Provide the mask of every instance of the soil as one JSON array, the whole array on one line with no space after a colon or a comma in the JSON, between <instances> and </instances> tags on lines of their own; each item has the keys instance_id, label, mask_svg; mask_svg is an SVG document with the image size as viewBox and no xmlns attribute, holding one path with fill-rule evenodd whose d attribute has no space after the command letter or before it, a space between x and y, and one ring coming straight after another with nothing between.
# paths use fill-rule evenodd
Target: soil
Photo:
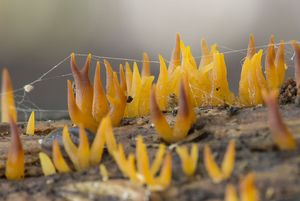
<instances>
[{"instance_id":1,"label":"soil","mask_svg":"<svg viewBox=\"0 0 300 201\"><path fill-rule=\"evenodd\" d=\"M124 178L107 152L104 153L103 163L109 171L110 177L108 181L103 181L99 172L99 167L92 167L85 171L65 174L58 174L47 177L43 176L38 157L38 153L42 150L47 150L47 143L42 147L41 142L50 132L66 124L71 126L71 122L67 120L62 121L38 122L35 136L21 135L26 155L26 164L25 179L21 181L9 181L4 178L6 154L10 139L9 128L7 124L0 124L0 200L37 200L41 201L56 200L137 200L171 200L175 201L184 200L208 200L213 201L224 200L224 192L226 184L230 183L238 186L240 179L249 172L256 172L256 184L259 191L261 200L268 201L286 201L299 200L300 196L300 146L294 151L283 152L278 150L272 142L267 121L266 108L262 106L249 108L224 107L220 108L200 108L196 110L198 120L191 130L189 136L183 141L176 144L178 145L196 143L199 148L199 160L196 175L191 178L183 175L180 161L174 149L174 145L169 146L173 156L173 173L171 186L163 192L150 192L146 187L134 185ZM122 126L114 129L117 141L123 144L127 153L135 151L135 139L138 134L143 135L145 143L147 144L149 155L152 160L161 140L156 134L154 129L149 120L149 116L144 118L126 119L122 121ZM204 167L203 160L203 148L205 144L209 144L216 160L220 164L230 138L236 140L236 163L232 177L227 181L217 184L212 183ZM296 141L300 144L300 108L293 104L281 105L282 115L291 132L295 135ZM165 114L170 121L174 121L174 116L172 112ZM19 128L24 134L24 125L20 124Z\"/></svg>"}]
</instances>

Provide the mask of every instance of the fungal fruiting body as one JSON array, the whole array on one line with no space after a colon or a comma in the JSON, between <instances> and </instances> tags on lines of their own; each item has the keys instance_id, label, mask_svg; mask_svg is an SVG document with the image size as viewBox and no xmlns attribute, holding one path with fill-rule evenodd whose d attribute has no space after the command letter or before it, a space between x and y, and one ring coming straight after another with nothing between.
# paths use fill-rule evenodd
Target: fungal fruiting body
<instances>
[{"instance_id":1,"label":"fungal fruiting body","mask_svg":"<svg viewBox=\"0 0 300 201\"><path fill-rule=\"evenodd\" d=\"M151 91L150 102L151 120L155 126L156 131L162 139L168 142L175 142L184 139L188 133L192 125L195 121L195 114L192 105L186 79L182 79L180 86L179 104L179 108L178 113L176 117L174 128L171 128L159 108L156 97L156 89L154 85Z\"/></svg>"},{"instance_id":2,"label":"fungal fruiting body","mask_svg":"<svg viewBox=\"0 0 300 201\"><path fill-rule=\"evenodd\" d=\"M239 96L241 104L241 105L246 106L256 105L264 103L263 102L261 92L262 88L266 88L266 83L265 79L263 75L261 64L262 53L263 53L261 49L258 53L256 53L251 57L246 57L242 67L241 78L239 84Z\"/></svg>"},{"instance_id":3,"label":"fungal fruiting body","mask_svg":"<svg viewBox=\"0 0 300 201\"><path fill-rule=\"evenodd\" d=\"M150 162L148 156L146 145L145 145L141 136L138 135L136 145L136 155L130 154L126 157L123 147L120 143L117 150L112 154L119 168L125 177L129 177L129 179L135 183L140 184L146 184L150 189L155 190L161 190L166 188L170 185L172 172L172 159L169 153L165 154L165 149L164 145L160 145L159 149L156 154L153 164L150 167ZM136 166L134 165L136 160ZM158 175L159 169L160 171L159 175Z\"/></svg>"},{"instance_id":4,"label":"fungal fruiting body","mask_svg":"<svg viewBox=\"0 0 300 201\"><path fill-rule=\"evenodd\" d=\"M109 174L107 169L105 165L104 164L100 164L99 167L100 173L102 177L103 182L104 181L107 181L109 178Z\"/></svg>"},{"instance_id":5,"label":"fungal fruiting body","mask_svg":"<svg viewBox=\"0 0 300 201\"><path fill-rule=\"evenodd\" d=\"M178 147L177 146L176 151L180 158L181 159L182 169L185 175L189 176L193 176L195 173L197 167L198 159L198 146L195 144L193 144L191 149L190 154L189 154L186 146Z\"/></svg>"},{"instance_id":6,"label":"fungal fruiting body","mask_svg":"<svg viewBox=\"0 0 300 201\"><path fill-rule=\"evenodd\" d=\"M7 69L5 67L2 72L2 81L1 100L1 122L9 122L9 119L12 118L14 122L17 122L17 115L16 111L14 98L13 93L13 89L9 73Z\"/></svg>"},{"instance_id":7,"label":"fungal fruiting body","mask_svg":"<svg viewBox=\"0 0 300 201\"><path fill-rule=\"evenodd\" d=\"M249 173L244 177L240 183L240 200L243 201L258 201L259 199L259 193L255 185L255 174L253 173Z\"/></svg>"},{"instance_id":8,"label":"fungal fruiting body","mask_svg":"<svg viewBox=\"0 0 300 201\"><path fill-rule=\"evenodd\" d=\"M293 150L297 148L296 140L295 139L293 135L289 130L285 124L281 116L278 104L277 98L278 94L277 91L273 90L268 92L264 90L263 92L263 96L265 104L266 104L268 109L268 113L269 127L271 131L272 138L275 144L282 150Z\"/></svg>"},{"instance_id":9,"label":"fungal fruiting body","mask_svg":"<svg viewBox=\"0 0 300 201\"><path fill-rule=\"evenodd\" d=\"M74 166L76 170L80 171L84 170L93 165L98 165L101 161L105 145L110 153L112 153L117 150L117 145L114 136L112 128L112 124L109 115L103 117L98 129L95 137L91 145L89 144L86 132L83 126L79 124L79 144L77 147L72 140L67 126L64 127L62 136L63 142L63 146L67 154ZM44 174L46 175L55 174L52 167L53 163L55 168L58 172L64 173L69 172L72 170L63 156L61 149L57 140L55 139L52 145L52 161L45 153L41 152L40 158ZM50 164L49 159L51 162Z\"/></svg>"},{"instance_id":10,"label":"fungal fruiting body","mask_svg":"<svg viewBox=\"0 0 300 201\"><path fill-rule=\"evenodd\" d=\"M35 127L35 115L34 111L32 111L30 117L29 117L26 130L26 134L30 135L34 135Z\"/></svg>"},{"instance_id":11,"label":"fungal fruiting body","mask_svg":"<svg viewBox=\"0 0 300 201\"><path fill-rule=\"evenodd\" d=\"M274 37L272 34L267 50L265 60L265 68L266 78L268 86L269 89L273 89L274 90L279 89L282 84L284 80L285 74L287 67L284 60L284 42L280 41L277 51L275 51L274 42Z\"/></svg>"},{"instance_id":12,"label":"fungal fruiting body","mask_svg":"<svg viewBox=\"0 0 300 201\"><path fill-rule=\"evenodd\" d=\"M284 43L282 40L279 44L277 51L275 51L274 42L274 38L272 35L267 49L265 61L265 71L266 79L262 71L261 63L263 52L261 49L256 54L255 49L255 44L253 35L250 35L247 56L243 64L241 74L239 86L239 94L240 104L243 106L251 106L256 105L264 103L263 102L261 91L264 89L276 90L280 88L284 80L285 72L287 67L284 60Z\"/></svg>"},{"instance_id":13,"label":"fungal fruiting body","mask_svg":"<svg viewBox=\"0 0 300 201\"><path fill-rule=\"evenodd\" d=\"M245 176L242 179L240 183L240 197L238 197L236 189L233 185L229 184L226 186L225 197L225 201L259 201L259 193L255 185L255 175L254 173L250 173Z\"/></svg>"},{"instance_id":14,"label":"fungal fruiting body","mask_svg":"<svg viewBox=\"0 0 300 201\"><path fill-rule=\"evenodd\" d=\"M199 68L192 54L190 47L184 45L183 41L181 41L179 35L177 35L175 52L172 59L177 61L171 61L168 71L168 74L166 74L165 66L162 58L160 56L160 73L159 78L162 77L165 81L157 82L156 87L163 91L164 85L169 87L165 89L169 92L168 95L173 94L177 97L179 96L179 89L180 81L184 75L188 77L188 85L190 89L193 106L200 106L211 105L215 106L225 104L233 104L235 99L233 93L230 91L227 79L227 71L223 53L218 52L216 45L212 45L211 51L207 48L206 41L202 40L201 46L202 50L202 55ZM165 93L161 98L159 93L158 96L158 103L163 111L164 108L164 104L160 105L160 101L166 102ZM180 65L180 56L180 52L182 56L182 60Z\"/></svg>"},{"instance_id":15,"label":"fungal fruiting body","mask_svg":"<svg viewBox=\"0 0 300 201\"><path fill-rule=\"evenodd\" d=\"M94 80L94 88L91 84L89 78L89 70L91 57L90 53L83 68L80 72L75 61L74 52L71 56L71 66L72 72L75 82L75 88L76 94L74 98L74 91L73 93L72 85L70 81L68 81L68 107L71 120L77 125L82 124L86 128L96 133L98 125L103 117L110 113L111 119L113 126L118 126L124 114L126 103L126 98L124 92L121 87L115 72L113 72L108 61L105 62L107 78L107 92L106 96L101 82L100 75L100 64L101 63L97 62Z\"/></svg>"},{"instance_id":16,"label":"fungal fruiting body","mask_svg":"<svg viewBox=\"0 0 300 201\"><path fill-rule=\"evenodd\" d=\"M40 152L39 155L39 157L41 165L42 170L44 175L47 176L52 175L56 173L56 170L53 163L52 162L52 161L48 155L42 152Z\"/></svg>"},{"instance_id":17,"label":"fungal fruiting body","mask_svg":"<svg viewBox=\"0 0 300 201\"><path fill-rule=\"evenodd\" d=\"M18 127L16 123L17 121L17 117L16 110L14 102L13 89L8 71L7 69L4 69L2 73L2 89L1 93L2 113L1 112L2 118L2 122L8 122L10 126L10 131L11 135L10 144L7 154L5 173L6 178L10 180L18 180L24 178L24 166L25 160L23 147L19 132Z\"/></svg>"},{"instance_id":18,"label":"fungal fruiting body","mask_svg":"<svg viewBox=\"0 0 300 201\"><path fill-rule=\"evenodd\" d=\"M218 183L230 177L232 172L234 168L235 160L235 141L231 140L228 145L223 161L221 166L221 170L215 161L212 153L210 148L208 144L205 145L204 150L204 163L206 170L208 173L213 182Z\"/></svg>"},{"instance_id":19,"label":"fungal fruiting body","mask_svg":"<svg viewBox=\"0 0 300 201\"><path fill-rule=\"evenodd\" d=\"M11 142L10 146L8 150L6 165L5 174L6 178L10 180L18 180L23 178L24 176L24 172L25 160L23 147L17 125L13 118L10 118L9 121L11 132Z\"/></svg>"},{"instance_id":20,"label":"fungal fruiting body","mask_svg":"<svg viewBox=\"0 0 300 201\"><path fill-rule=\"evenodd\" d=\"M149 102L150 92L153 80L154 80L154 76L151 76L150 73L149 58L144 53L143 69L143 73L141 77L140 73L136 62L134 62L133 67L133 72L131 75L131 70L129 65L127 62L126 67L126 72L130 80L127 84L127 94L131 99L132 97L132 101L128 102L126 106L125 115L125 117L131 117L144 116L149 114L150 109Z\"/></svg>"}]
</instances>

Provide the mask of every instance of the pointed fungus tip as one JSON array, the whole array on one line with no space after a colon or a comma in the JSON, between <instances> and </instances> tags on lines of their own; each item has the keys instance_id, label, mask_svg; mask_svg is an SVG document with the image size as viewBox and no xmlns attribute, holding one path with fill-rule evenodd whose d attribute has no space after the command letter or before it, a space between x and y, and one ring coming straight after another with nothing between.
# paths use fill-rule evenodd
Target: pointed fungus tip
<instances>
[{"instance_id":1,"label":"pointed fungus tip","mask_svg":"<svg viewBox=\"0 0 300 201\"><path fill-rule=\"evenodd\" d=\"M148 54L145 52L143 54L143 65L142 72L142 76L149 76L151 75L150 68L150 62Z\"/></svg>"},{"instance_id":2,"label":"pointed fungus tip","mask_svg":"<svg viewBox=\"0 0 300 201\"><path fill-rule=\"evenodd\" d=\"M66 173L71 171L71 170L67 164L64 158L63 157L60 147L59 143L58 142L56 138L53 142L52 147L52 154L53 162L57 170L62 173ZM49 167L45 167L45 168L50 169L52 169L50 163L48 163Z\"/></svg>"},{"instance_id":3,"label":"pointed fungus tip","mask_svg":"<svg viewBox=\"0 0 300 201\"><path fill-rule=\"evenodd\" d=\"M208 173L208 174L214 183L220 183L224 178L223 174L218 166L215 161L212 153L210 148L208 144L206 144L204 148L204 163L206 170Z\"/></svg>"},{"instance_id":4,"label":"pointed fungus tip","mask_svg":"<svg viewBox=\"0 0 300 201\"><path fill-rule=\"evenodd\" d=\"M90 153L90 161L92 165L94 165L99 164L102 158L103 153L105 144L105 138L106 126L104 121L101 121L101 122L99 126L97 131L96 136L91 146Z\"/></svg>"},{"instance_id":5,"label":"pointed fungus tip","mask_svg":"<svg viewBox=\"0 0 300 201\"><path fill-rule=\"evenodd\" d=\"M159 147L158 151L156 153L154 161L151 167L151 173L152 175L156 175L160 168L162 164L163 160L166 150L166 146L164 144L160 144Z\"/></svg>"},{"instance_id":6,"label":"pointed fungus tip","mask_svg":"<svg viewBox=\"0 0 300 201\"><path fill-rule=\"evenodd\" d=\"M254 35L252 34L250 34L249 39L247 54L247 57L251 59L254 55L256 53L255 42Z\"/></svg>"},{"instance_id":7,"label":"pointed fungus tip","mask_svg":"<svg viewBox=\"0 0 300 201\"><path fill-rule=\"evenodd\" d=\"M172 157L171 153L167 153L165 157L165 158L161 171L159 178L160 182L159 181L160 185L161 183L162 189L166 189L171 183L172 179Z\"/></svg>"},{"instance_id":8,"label":"pointed fungus tip","mask_svg":"<svg viewBox=\"0 0 300 201\"><path fill-rule=\"evenodd\" d=\"M173 132L168 123L166 119L163 115L159 108L156 98L156 91L155 93L156 88L155 85L153 85L151 90L150 99L150 117L152 122L155 126L155 129L159 136L168 142L172 142L174 139L172 133Z\"/></svg>"},{"instance_id":9,"label":"pointed fungus tip","mask_svg":"<svg viewBox=\"0 0 300 201\"><path fill-rule=\"evenodd\" d=\"M109 115L107 115L107 116L103 118L101 124L103 123L103 130L105 130L105 139L106 145L108 150L111 155L118 149L117 144L113 131L112 127L112 123Z\"/></svg>"},{"instance_id":10,"label":"pointed fungus tip","mask_svg":"<svg viewBox=\"0 0 300 201\"><path fill-rule=\"evenodd\" d=\"M39 155L40 162L42 169L43 173L45 176L49 176L55 174L56 172L56 170L53 163L52 162L50 158L46 153L42 152L40 152Z\"/></svg>"},{"instance_id":11,"label":"pointed fungus tip","mask_svg":"<svg viewBox=\"0 0 300 201\"><path fill-rule=\"evenodd\" d=\"M269 44L274 44L275 39L274 34L271 34L269 41Z\"/></svg>"},{"instance_id":12,"label":"pointed fungus tip","mask_svg":"<svg viewBox=\"0 0 300 201\"><path fill-rule=\"evenodd\" d=\"M74 165L76 169L79 169L78 161L78 157L77 155L78 149L73 142L70 136L70 134L67 125L65 125L63 129L63 136L62 136L64 148L70 159Z\"/></svg>"},{"instance_id":13,"label":"pointed fungus tip","mask_svg":"<svg viewBox=\"0 0 300 201\"><path fill-rule=\"evenodd\" d=\"M89 161L90 154L90 150L89 143L86 132L83 126L84 125L79 125L79 133L80 141L79 143L77 155L78 161L79 170L83 170L87 169L90 165L90 159Z\"/></svg>"},{"instance_id":14,"label":"pointed fungus tip","mask_svg":"<svg viewBox=\"0 0 300 201\"><path fill-rule=\"evenodd\" d=\"M236 190L236 189L232 184L228 184L226 187L225 194L225 199L223 200L228 201L237 201L239 200L238 197Z\"/></svg>"},{"instance_id":15,"label":"pointed fungus tip","mask_svg":"<svg viewBox=\"0 0 300 201\"><path fill-rule=\"evenodd\" d=\"M1 99L1 121L4 122L9 122L9 118L11 117L16 123L17 121L17 116L14 98L13 91L12 83L10 77L10 75L7 69L5 67L2 72L2 80Z\"/></svg>"},{"instance_id":16,"label":"pointed fungus tip","mask_svg":"<svg viewBox=\"0 0 300 201\"><path fill-rule=\"evenodd\" d=\"M222 164L221 168L224 178L225 179L229 178L231 175L233 171L235 163L235 157L236 153L235 148L235 140L230 140L228 144L227 148Z\"/></svg>"},{"instance_id":17,"label":"pointed fungus tip","mask_svg":"<svg viewBox=\"0 0 300 201\"><path fill-rule=\"evenodd\" d=\"M26 134L30 135L34 135L35 127L35 113L36 112L32 111L30 116L28 120L26 131Z\"/></svg>"},{"instance_id":18,"label":"pointed fungus tip","mask_svg":"<svg viewBox=\"0 0 300 201\"><path fill-rule=\"evenodd\" d=\"M240 184L240 200L245 201L243 200L250 201L258 201L259 199L259 193L255 185L255 174L253 173L248 173L242 180Z\"/></svg>"},{"instance_id":19,"label":"pointed fungus tip","mask_svg":"<svg viewBox=\"0 0 300 201\"><path fill-rule=\"evenodd\" d=\"M100 164L99 167L100 172L102 179L102 181L108 181L109 179L109 173L105 165L104 164Z\"/></svg>"},{"instance_id":20,"label":"pointed fungus tip","mask_svg":"<svg viewBox=\"0 0 300 201\"><path fill-rule=\"evenodd\" d=\"M194 175L197 167L198 159L198 146L195 144L193 144L191 149L190 154L188 151L186 146L178 147L177 147L176 151L180 158L181 162L182 169L186 176L190 176L189 177Z\"/></svg>"},{"instance_id":21,"label":"pointed fungus tip","mask_svg":"<svg viewBox=\"0 0 300 201\"><path fill-rule=\"evenodd\" d=\"M10 146L8 150L6 165L5 174L6 178L10 180L18 180L23 178L24 176L24 169L25 159L24 152L22 142L19 133L18 128L15 122L12 118L9 118L9 121L11 133L11 141Z\"/></svg>"}]
</instances>

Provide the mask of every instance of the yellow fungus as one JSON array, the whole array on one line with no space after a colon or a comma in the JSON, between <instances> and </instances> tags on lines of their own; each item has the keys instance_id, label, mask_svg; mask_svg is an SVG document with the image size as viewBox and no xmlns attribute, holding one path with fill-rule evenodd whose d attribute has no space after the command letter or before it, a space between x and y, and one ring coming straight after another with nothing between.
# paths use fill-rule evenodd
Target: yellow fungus
<instances>
[{"instance_id":1,"label":"yellow fungus","mask_svg":"<svg viewBox=\"0 0 300 201\"><path fill-rule=\"evenodd\" d=\"M114 94L116 94L112 97L108 95L107 97L110 103L110 109L109 113L112 125L113 126L119 126L120 123L122 118L123 118L126 106L126 98L125 93L122 89L118 81L116 73L114 71L113 76L113 86Z\"/></svg>"},{"instance_id":2,"label":"yellow fungus","mask_svg":"<svg viewBox=\"0 0 300 201\"><path fill-rule=\"evenodd\" d=\"M43 173L45 176L49 176L55 174L56 172L56 170L49 156L43 152L40 152L39 155L40 162L42 169Z\"/></svg>"},{"instance_id":3,"label":"yellow fungus","mask_svg":"<svg viewBox=\"0 0 300 201\"><path fill-rule=\"evenodd\" d=\"M159 149L156 154L153 164L150 169L150 164L147 151L147 148L143 141L142 137L138 135L136 145L136 163L134 154L130 153L126 159L126 157L123 146L119 143L118 147L112 154L120 170L124 176L129 178L133 182L137 184L145 184L152 190L158 190L164 189L170 185L172 174L172 160L170 152L164 158L165 149L165 145L160 145ZM156 176L159 170L160 168L160 173Z\"/></svg>"},{"instance_id":4,"label":"yellow fungus","mask_svg":"<svg viewBox=\"0 0 300 201\"><path fill-rule=\"evenodd\" d=\"M255 181L255 174L253 173L249 173L243 178L240 184L240 200L243 201L258 201L259 199L259 193L257 189L256 190Z\"/></svg>"},{"instance_id":5,"label":"yellow fungus","mask_svg":"<svg viewBox=\"0 0 300 201\"><path fill-rule=\"evenodd\" d=\"M150 185L153 181L153 177L150 170L150 166L148 156L146 145L143 143L143 139L142 136L138 136L137 139L136 157L137 163L137 168L138 172L142 177L143 178L142 180L146 183L150 183Z\"/></svg>"},{"instance_id":6,"label":"yellow fungus","mask_svg":"<svg viewBox=\"0 0 300 201\"><path fill-rule=\"evenodd\" d=\"M154 79L154 76L150 76L150 75L151 74L147 73L141 77L138 67L136 62L134 62L133 67L133 71L132 80L128 89L128 94L132 99L132 101L128 102L126 106L125 117L131 117L144 116L149 114L150 110L149 101L151 86ZM126 69L129 73L128 76L131 76L130 69L130 67L128 67L128 71L126 67ZM146 61L144 61L144 67L145 63L149 63L146 58Z\"/></svg>"},{"instance_id":7,"label":"yellow fungus","mask_svg":"<svg viewBox=\"0 0 300 201\"><path fill-rule=\"evenodd\" d=\"M74 165L76 169L80 169L79 167L77 154L78 150L74 143L73 142L71 138L69 133L68 128L67 126L64 126L63 131L63 142L64 148L66 152L70 158L70 159Z\"/></svg>"},{"instance_id":8,"label":"yellow fungus","mask_svg":"<svg viewBox=\"0 0 300 201\"><path fill-rule=\"evenodd\" d=\"M142 73L142 77L149 76L151 75L150 68L150 64L149 57L147 53L143 53L143 64Z\"/></svg>"},{"instance_id":9,"label":"yellow fungus","mask_svg":"<svg viewBox=\"0 0 300 201\"><path fill-rule=\"evenodd\" d=\"M79 170L84 170L88 168L90 164L89 162L90 150L89 143L86 132L83 126L79 126L79 134L80 140L79 145L77 150L78 166Z\"/></svg>"},{"instance_id":10,"label":"yellow fungus","mask_svg":"<svg viewBox=\"0 0 300 201\"><path fill-rule=\"evenodd\" d=\"M171 183L172 179L172 157L170 153L167 153L165 157L164 162L161 169L160 174L158 177L154 178L154 180L152 184L149 184L150 189L155 190L163 190L167 188Z\"/></svg>"},{"instance_id":11,"label":"yellow fungus","mask_svg":"<svg viewBox=\"0 0 300 201\"><path fill-rule=\"evenodd\" d=\"M212 153L210 148L208 144L205 145L204 150L204 164L207 171L210 177L213 181L213 182L218 183L230 177L235 165L235 142L234 140L230 140L229 144L228 144L226 152L220 169L215 161Z\"/></svg>"},{"instance_id":12,"label":"yellow fungus","mask_svg":"<svg viewBox=\"0 0 300 201\"><path fill-rule=\"evenodd\" d=\"M183 172L188 176L193 176L195 173L197 167L198 159L198 146L195 144L193 144L191 150L191 151L189 154L186 146L178 147L177 146L176 151L179 156L181 160L181 164Z\"/></svg>"},{"instance_id":13,"label":"yellow fungus","mask_svg":"<svg viewBox=\"0 0 300 201\"><path fill-rule=\"evenodd\" d=\"M155 126L156 131L161 138L168 142L176 142L185 138L188 132L195 120L195 115L189 99L188 87L185 79L182 79L180 86L179 107L178 113L176 117L174 128L172 129L169 125L159 108L156 98L156 94L155 85L152 89L150 99L151 116L151 120Z\"/></svg>"},{"instance_id":14,"label":"yellow fungus","mask_svg":"<svg viewBox=\"0 0 300 201\"><path fill-rule=\"evenodd\" d=\"M108 181L109 177L109 174L107 169L105 165L104 164L100 164L99 168L101 176L103 181Z\"/></svg>"},{"instance_id":15,"label":"yellow fungus","mask_svg":"<svg viewBox=\"0 0 300 201\"><path fill-rule=\"evenodd\" d=\"M277 100L277 96L278 94L277 92L273 90L269 92L268 92L264 90L263 93L263 97L266 104L268 108L268 113L269 127L271 131L272 138L275 144L282 150L293 150L297 148L297 144L295 139L293 135L289 130L285 124L281 116Z\"/></svg>"},{"instance_id":16,"label":"yellow fungus","mask_svg":"<svg viewBox=\"0 0 300 201\"><path fill-rule=\"evenodd\" d=\"M173 132L166 119L161 112L157 103L156 96L156 90L155 85L152 87L150 99L151 122L155 125L155 129L159 136L165 140L169 142L175 141L174 137L173 136Z\"/></svg>"},{"instance_id":17,"label":"yellow fungus","mask_svg":"<svg viewBox=\"0 0 300 201\"><path fill-rule=\"evenodd\" d=\"M94 118L97 122L100 122L103 117L109 112L109 107L107 99L102 85L100 74L100 62L97 62L96 67L94 78L94 88L93 101L92 114Z\"/></svg>"},{"instance_id":18,"label":"yellow fungus","mask_svg":"<svg viewBox=\"0 0 300 201\"><path fill-rule=\"evenodd\" d=\"M250 33L249 40L247 51L247 58L251 59L254 55L256 53L255 42L254 36L255 35L251 34Z\"/></svg>"},{"instance_id":19,"label":"yellow fungus","mask_svg":"<svg viewBox=\"0 0 300 201\"><path fill-rule=\"evenodd\" d=\"M253 173L249 173L245 176L244 176L240 182L240 197L238 198L236 189L233 185L229 184L226 186L225 197L224 201L259 201L259 193L255 185L255 174Z\"/></svg>"},{"instance_id":20,"label":"yellow fungus","mask_svg":"<svg viewBox=\"0 0 300 201\"><path fill-rule=\"evenodd\" d=\"M204 148L204 163L206 170L208 173L210 177L214 183L218 183L221 182L224 178L224 177L222 172L216 163L214 159L210 148L208 144L206 144Z\"/></svg>"},{"instance_id":21,"label":"yellow fungus","mask_svg":"<svg viewBox=\"0 0 300 201\"><path fill-rule=\"evenodd\" d=\"M114 154L112 153L117 150L117 146L116 139L115 139L112 127L111 121L109 116L107 116L102 119L101 126L103 123L103 129L105 132L105 140L107 148L110 154Z\"/></svg>"},{"instance_id":22,"label":"yellow fungus","mask_svg":"<svg viewBox=\"0 0 300 201\"><path fill-rule=\"evenodd\" d=\"M5 175L7 179L12 180L18 180L23 178L24 176L24 157L24 152L21 139L20 140L20 135L16 123L13 118L9 117L9 121L11 133L11 142L8 150L6 164Z\"/></svg>"},{"instance_id":23,"label":"yellow fungus","mask_svg":"<svg viewBox=\"0 0 300 201\"><path fill-rule=\"evenodd\" d=\"M167 67L163 58L160 54L159 56L160 66L160 70L158 78L156 85L157 102L161 111L165 111L167 110L168 102L168 97L170 93L169 88L168 72Z\"/></svg>"},{"instance_id":24,"label":"yellow fungus","mask_svg":"<svg viewBox=\"0 0 300 201\"><path fill-rule=\"evenodd\" d=\"M164 144L160 144L157 152L156 153L155 158L152 164L151 169L151 173L152 175L156 175L160 168L163 161L164 156L165 154L166 146Z\"/></svg>"},{"instance_id":25,"label":"yellow fungus","mask_svg":"<svg viewBox=\"0 0 300 201\"><path fill-rule=\"evenodd\" d=\"M172 52L172 55L170 60L170 64L168 68L168 74L172 74L176 68L180 66L181 61L180 58L180 36L177 32L176 36L175 47Z\"/></svg>"},{"instance_id":26,"label":"yellow fungus","mask_svg":"<svg viewBox=\"0 0 300 201\"><path fill-rule=\"evenodd\" d=\"M223 201L239 201L236 190L234 186L230 184L229 183L226 187L225 196L225 200Z\"/></svg>"},{"instance_id":27,"label":"yellow fungus","mask_svg":"<svg viewBox=\"0 0 300 201\"><path fill-rule=\"evenodd\" d=\"M13 93L13 89L9 73L7 69L5 67L2 72L2 81L1 100L1 121L4 122L9 122L9 118L12 118L14 122L17 122L17 115L16 111L14 98Z\"/></svg>"},{"instance_id":28,"label":"yellow fungus","mask_svg":"<svg viewBox=\"0 0 300 201\"><path fill-rule=\"evenodd\" d=\"M263 100L262 99L261 90L267 87L267 84L263 74L261 66L262 50L258 51L260 52L254 54L251 59L247 57L246 58L242 68L241 77L239 85L239 97L242 105L245 106L249 106L253 105L262 104Z\"/></svg>"},{"instance_id":29,"label":"yellow fungus","mask_svg":"<svg viewBox=\"0 0 300 201\"><path fill-rule=\"evenodd\" d=\"M62 173L66 173L71 171L71 170L62 155L58 141L56 139L53 141L52 148L52 154L53 162L57 170ZM46 168L50 168L52 167L48 167Z\"/></svg>"},{"instance_id":30,"label":"yellow fungus","mask_svg":"<svg viewBox=\"0 0 300 201\"><path fill-rule=\"evenodd\" d=\"M89 114L85 114L80 110L75 101L74 94L72 87L71 81L68 80L67 85L68 83L68 109L70 117L73 123L77 124L75 125L83 124L85 128L86 128L92 131L92 132L96 132L98 125L98 124L93 118L91 113Z\"/></svg>"},{"instance_id":31,"label":"yellow fungus","mask_svg":"<svg viewBox=\"0 0 300 201\"><path fill-rule=\"evenodd\" d=\"M114 97L115 95L114 85L113 76L113 71L111 66L108 60L105 59L104 62L106 70L106 90L107 96Z\"/></svg>"},{"instance_id":32,"label":"yellow fungus","mask_svg":"<svg viewBox=\"0 0 300 201\"><path fill-rule=\"evenodd\" d=\"M277 51L275 56L274 37L272 34L267 50L265 61L266 78L269 90L270 89L276 89L280 88L281 85L284 80L285 73L286 67L284 60L284 43L282 40Z\"/></svg>"},{"instance_id":33,"label":"yellow fungus","mask_svg":"<svg viewBox=\"0 0 300 201\"><path fill-rule=\"evenodd\" d=\"M26 130L26 134L30 135L34 135L35 127L35 115L34 111L32 111L28 121Z\"/></svg>"},{"instance_id":34,"label":"yellow fungus","mask_svg":"<svg viewBox=\"0 0 300 201\"><path fill-rule=\"evenodd\" d=\"M119 67L120 81L120 86L122 90L122 92L123 90L125 94L125 91L127 96L127 89L126 78L123 66L121 63Z\"/></svg>"},{"instance_id":35,"label":"yellow fungus","mask_svg":"<svg viewBox=\"0 0 300 201\"><path fill-rule=\"evenodd\" d=\"M131 96L131 90L133 75L132 71L128 62L126 62L125 65L125 72L126 84L127 92L127 96Z\"/></svg>"},{"instance_id":36,"label":"yellow fungus","mask_svg":"<svg viewBox=\"0 0 300 201\"><path fill-rule=\"evenodd\" d=\"M106 126L107 126L105 121L102 120L100 124L93 142L90 149L90 163L93 165L99 164L101 160L103 154L105 142L105 138Z\"/></svg>"},{"instance_id":37,"label":"yellow fungus","mask_svg":"<svg viewBox=\"0 0 300 201\"><path fill-rule=\"evenodd\" d=\"M228 144L226 152L223 160L221 168L225 180L226 179L230 177L232 172L234 168L235 162L235 142L234 140L230 140L229 144Z\"/></svg>"},{"instance_id":38,"label":"yellow fungus","mask_svg":"<svg viewBox=\"0 0 300 201\"><path fill-rule=\"evenodd\" d=\"M84 114L91 114L92 110L93 92L93 88L90 82L89 77L89 71L91 58L91 54L89 54L86 60L86 62L82 70L79 70L76 63L75 59L75 55L73 52L71 55L71 68L75 83L76 87L75 89L76 95L76 104L81 112Z\"/></svg>"}]
</instances>

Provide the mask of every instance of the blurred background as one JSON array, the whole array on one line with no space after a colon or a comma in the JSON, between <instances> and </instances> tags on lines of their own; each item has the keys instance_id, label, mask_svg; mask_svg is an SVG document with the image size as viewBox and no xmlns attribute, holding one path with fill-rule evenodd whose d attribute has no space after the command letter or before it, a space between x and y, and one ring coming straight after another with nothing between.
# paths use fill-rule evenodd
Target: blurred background
<instances>
[{"instance_id":1,"label":"blurred background","mask_svg":"<svg viewBox=\"0 0 300 201\"><path fill-rule=\"evenodd\" d=\"M147 52L152 60L158 60L159 53L169 60L171 51L174 46L175 34L179 32L186 45L190 45L194 56L198 57L197 62L199 62L201 38L206 38L209 44L218 43L220 51L224 52L228 71L228 78L232 91L237 92L242 60L245 56L246 51L229 52L232 50L245 49L247 45L249 33L253 33L256 40L256 45L266 45L271 34L275 35L276 43L281 39L287 41L294 39L298 40L300 35L299 16L300 1L260 0L250 0L246 1L236 0L219 1L215 0L187 0L183 1L167 0L153 0L149 1L135 0L90 0L86 1L78 0L28 0L24 1L12 0L1 0L0 5L0 68L8 67L16 90L38 78L73 52L85 54L90 52L94 55L123 58L142 59L142 52ZM22 102L19 107L26 109L37 108L52 111L52 115L58 115L57 110L66 110L67 106L66 85L66 80L73 78L70 76L60 77L71 72L68 59L43 79L59 76L58 78L37 82L31 92L26 95L24 103L22 101L23 91L17 94L17 100ZM288 76L292 75L293 71L292 52L290 46L286 44L286 61L289 67ZM158 63L151 63L152 73L156 73L159 67ZM119 63L125 63L120 60L112 60L113 68L118 68ZM81 65L86 58L78 57L77 62ZM93 62L92 69L95 67Z\"/></svg>"}]
</instances>

